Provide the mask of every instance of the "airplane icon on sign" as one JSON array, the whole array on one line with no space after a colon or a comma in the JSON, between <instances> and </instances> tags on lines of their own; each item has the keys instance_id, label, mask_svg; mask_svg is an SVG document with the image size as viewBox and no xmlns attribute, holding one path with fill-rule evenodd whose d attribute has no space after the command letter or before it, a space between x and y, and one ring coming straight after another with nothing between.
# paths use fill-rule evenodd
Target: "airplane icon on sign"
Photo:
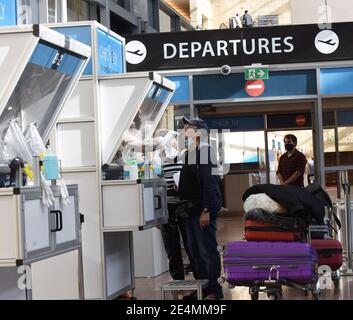
<instances>
[{"instance_id":1,"label":"airplane icon on sign","mask_svg":"<svg viewBox=\"0 0 353 320\"><path fill-rule=\"evenodd\" d=\"M139 50L135 50L137 51L126 51L128 52L135 55L140 56L142 56L144 53Z\"/></svg>"},{"instance_id":2,"label":"airplane icon on sign","mask_svg":"<svg viewBox=\"0 0 353 320\"><path fill-rule=\"evenodd\" d=\"M324 43L328 45L335 46L336 44L336 42L333 42L333 39L330 39L326 41L322 40L318 40L318 42Z\"/></svg>"}]
</instances>

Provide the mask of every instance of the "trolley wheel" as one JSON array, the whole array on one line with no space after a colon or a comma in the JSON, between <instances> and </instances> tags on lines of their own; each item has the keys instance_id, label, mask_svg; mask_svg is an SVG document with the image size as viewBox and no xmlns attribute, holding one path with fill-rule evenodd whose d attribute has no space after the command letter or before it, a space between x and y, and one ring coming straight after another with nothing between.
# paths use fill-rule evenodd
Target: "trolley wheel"
<instances>
[{"instance_id":1,"label":"trolley wheel","mask_svg":"<svg viewBox=\"0 0 353 320\"><path fill-rule=\"evenodd\" d=\"M221 285L223 285L225 282L225 278L223 277L219 277L217 280L217 282Z\"/></svg>"},{"instance_id":2,"label":"trolley wheel","mask_svg":"<svg viewBox=\"0 0 353 320\"><path fill-rule=\"evenodd\" d=\"M282 292L271 292L273 293L268 293L268 296L269 300L283 300L283 297Z\"/></svg>"},{"instance_id":3,"label":"trolley wheel","mask_svg":"<svg viewBox=\"0 0 353 320\"><path fill-rule=\"evenodd\" d=\"M257 292L255 292L250 295L251 296L251 300L258 300L259 298L259 293Z\"/></svg>"},{"instance_id":4,"label":"trolley wheel","mask_svg":"<svg viewBox=\"0 0 353 320\"><path fill-rule=\"evenodd\" d=\"M218 245L217 248L218 253L219 252L223 252L225 248L224 245Z\"/></svg>"},{"instance_id":5,"label":"trolley wheel","mask_svg":"<svg viewBox=\"0 0 353 320\"><path fill-rule=\"evenodd\" d=\"M332 280L334 284L335 289L336 288L339 288L339 278L334 277Z\"/></svg>"},{"instance_id":6,"label":"trolley wheel","mask_svg":"<svg viewBox=\"0 0 353 320\"><path fill-rule=\"evenodd\" d=\"M313 299L314 300L320 300L320 293L314 292L316 293L312 293Z\"/></svg>"}]
</instances>

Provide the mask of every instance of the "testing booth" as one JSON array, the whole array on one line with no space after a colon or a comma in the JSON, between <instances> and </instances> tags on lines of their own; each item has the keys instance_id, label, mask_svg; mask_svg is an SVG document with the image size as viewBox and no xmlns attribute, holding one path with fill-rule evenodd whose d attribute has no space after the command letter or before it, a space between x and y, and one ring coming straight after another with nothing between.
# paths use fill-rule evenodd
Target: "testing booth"
<instances>
[{"instance_id":1,"label":"testing booth","mask_svg":"<svg viewBox=\"0 0 353 320\"><path fill-rule=\"evenodd\" d=\"M36 130L38 141L46 143L63 106L72 92L90 57L90 48L82 43L66 37L41 25L16 27L1 27L0 32L0 145L1 156L0 165L0 299L74 299L83 298L80 227L81 223L79 204L79 190L76 184L67 186L66 203L62 201L61 188L52 180L40 180L41 172L38 155L28 146L35 141L29 139L28 130ZM24 175L22 171L26 165L32 174Z\"/></svg>"},{"instance_id":2,"label":"testing booth","mask_svg":"<svg viewBox=\"0 0 353 320\"><path fill-rule=\"evenodd\" d=\"M96 22L81 22L77 23L50 25L53 29L92 47L92 56L72 96L61 113L51 136L51 145L61 160L62 166L62 174L66 182L78 184L80 191L80 207L85 213L85 222L82 229L83 268L85 288L85 298L90 299L112 299L135 287L135 263L139 264L140 253L136 255L134 242L140 242L158 247L165 265L162 269L166 272L166 258L159 230L153 227L167 220L166 201L166 186L152 167L153 159L149 157L153 150L153 145L134 146L132 139L137 137L141 141L147 141L151 139L175 89L174 83L154 73L149 72L126 74L125 59L125 39ZM142 252L143 259L150 259L146 252Z\"/></svg>"}]
</instances>

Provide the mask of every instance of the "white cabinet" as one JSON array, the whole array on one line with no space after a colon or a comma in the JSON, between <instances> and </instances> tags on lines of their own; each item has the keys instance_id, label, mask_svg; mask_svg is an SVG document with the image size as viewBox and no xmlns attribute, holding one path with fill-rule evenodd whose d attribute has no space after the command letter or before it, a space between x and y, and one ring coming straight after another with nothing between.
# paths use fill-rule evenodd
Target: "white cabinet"
<instances>
[{"instance_id":1,"label":"white cabinet","mask_svg":"<svg viewBox=\"0 0 353 320\"><path fill-rule=\"evenodd\" d=\"M109 231L125 231L140 230L153 227L159 224L166 223L168 217L166 203L166 185L164 181L157 179L153 180L122 181L118 180L110 181L106 181L102 183L103 215L103 222L104 230Z\"/></svg>"},{"instance_id":2,"label":"white cabinet","mask_svg":"<svg viewBox=\"0 0 353 320\"><path fill-rule=\"evenodd\" d=\"M66 205L61 204L60 199L60 191L58 187L54 186L51 187L55 198L55 204L49 208L42 203L40 188L18 188L0 189L0 203L6 206L7 213L4 216L0 229L1 239L11 245L9 247L0 245L0 265L13 266L20 264L25 264L79 248L80 246L80 217L78 205L78 189L77 185L67 186L69 194L70 204Z\"/></svg>"},{"instance_id":3,"label":"white cabinet","mask_svg":"<svg viewBox=\"0 0 353 320\"><path fill-rule=\"evenodd\" d=\"M25 245L24 250L28 258L35 256L41 253L50 252L52 245L51 227L50 220L50 215L48 209L42 202L40 196L40 191L35 191L31 194L25 195L20 198L22 198L24 229ZM30 199L32 195L35 199Z\"/></svg>"}]
</instances>

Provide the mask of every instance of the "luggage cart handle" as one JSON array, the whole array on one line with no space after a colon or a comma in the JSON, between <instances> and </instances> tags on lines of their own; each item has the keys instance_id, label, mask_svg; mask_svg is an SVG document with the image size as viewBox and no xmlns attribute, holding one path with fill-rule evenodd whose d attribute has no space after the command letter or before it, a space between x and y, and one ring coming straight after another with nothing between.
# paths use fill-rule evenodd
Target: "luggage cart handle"
<instances>
[{"instance_id":1,"label":"luggage cart handle","mask_svg":"<svg viewBox=\"0 0 353 320\"><path fill-rule=\"evenodd\" d=\"M280 280L279 279L279 269L277 269L281 267L279 266L277 266L273 265L270 269L269 277L269 281L272 281L272 271L275 270L276 270L276 281Z\"/></svg>"}]
</instances>

